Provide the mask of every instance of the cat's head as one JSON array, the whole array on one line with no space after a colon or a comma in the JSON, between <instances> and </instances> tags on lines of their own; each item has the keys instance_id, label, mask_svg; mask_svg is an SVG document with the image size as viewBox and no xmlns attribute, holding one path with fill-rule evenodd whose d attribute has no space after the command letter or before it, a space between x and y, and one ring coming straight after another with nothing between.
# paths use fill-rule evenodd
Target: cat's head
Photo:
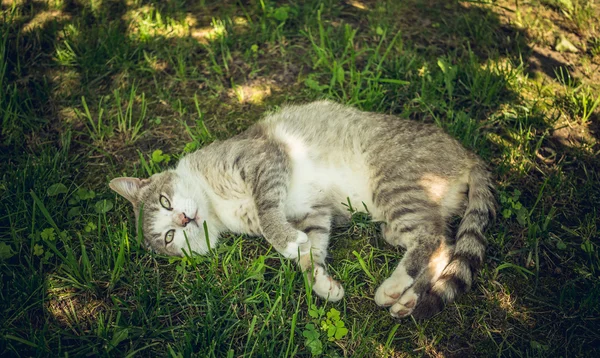
<instances>
[{"instance_id":1,"label":"cat's head","mask_svg":"<svg viewBox=\"0 0 600 358\"><path fill-rule=\"evenodd\" d=\"M197 190L191 190L185 186L184 181L173 171L166 171L144 179L128 177L114 178L109 184L110 188L131 202L134 210L137 229L141 228L146 248L151 249L159 253L176 256L183 256L183 250L205 254L208 250L203 223L206 218L206 206L202 206L205 198L197 196ZM211 246L215 246L216 242L211 242Z\"/></svg>"}]
</instances>

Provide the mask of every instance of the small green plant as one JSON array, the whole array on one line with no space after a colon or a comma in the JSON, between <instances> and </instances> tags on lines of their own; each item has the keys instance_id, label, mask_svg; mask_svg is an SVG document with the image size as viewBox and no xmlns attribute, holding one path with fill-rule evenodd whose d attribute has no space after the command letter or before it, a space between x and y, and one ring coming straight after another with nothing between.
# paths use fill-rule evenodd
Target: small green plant
<instances>
[{"instance_id":1,"label":"small green plant","mask_svg":"<svg viewBox=\"0 0 600 358\"><path fill-rule=\"evenodd\" d=\"M261 32L260 36L264 36L266 41L276 41L280 42L284 39L283 29L288 19L295 17L297 14L297 9L288 5L278 6L273 6L273 3L262 0L260 0L259 5L263 16L260 17L260 26Z\"/></svg>"},{"instance_id":2,"label":"small green plant","mask_svg":"<svg viewBox=\"0 0 600 358\"><path fill-rule=\"evenodd\" d=\"M64 184L60 183L55 183L48 187L46 191L47 195L50 197L56 196L60 194L66 194L68 191L68 189Z\"/></svg>"},{"instance_id":3,"label":"small green plant","mask_svg":"<svg viewBox=\"0 0 600 358\"><path fill-rule=\"evenodd\" d=\"M55 53L57 62L64 66L75 66L77 62L77 54L74 50L69 41L66 40L62 42L62 46L58 46Z\"/></svg>"},{"instance_id":4,"label":"small green plant","mask_svg":"<svg viewBox=\"0 0 600 358\"><path fill-rule=\"evenodd\" d=\"M7 260L14 256L16 253L12 245L8 244L4 242L0 242L0 260Z\"/></svg>"},{"instance_id":5,"label":"small green plant","mask_svg":"<svg viewBox=\"0 0 600 358\"><path fill-rule=\"evenodd\" d=\"M327 335L327 341L331 342L343 339L347 334L349 332L340 316L340 312L334 308L331 308L326 314L324 308L313 304L309 306L308 314L313 319L311 323L306 324L302 334L305 339L305 345L310 351L313 356L318 356L324 352L324 346L321 339L322 334L318 331L317 327Z\"/></svg>"},{"instance_id":6,"label":"small green plant","mask_svg":"<svg viewBox=\"0 0 600 358\"><path fill-rule=\"evenodd\" d=\"M80 215L84 207L82 205L89 200L94 199L96 195L94 191L83 188L80 188L75 191L75 193L69 198L68 203L71 207L67 213L67 218L72 219L77 216Z\"/></svg>"},{"instance_id":7,"label":"small green plant","mask_svg":"<svg viewBox=\"0 0 600 358\"><path fill-rule=\"evenodd\" d=\"M323 344L320 339L320 333L317 329L313 323L308 323L302 333L303 337L305 337L305 346L309 348L310 351L313 356L317 356L323 353Z\"/></svg>"},{"instance_id":8,"label":"small green plant","mask_svg":"<svg viewBox=\"0 0 600 358\"><path fill-rule=\"evenodd\" d=\"M91 112L85 96L80 97L83 110L75 109L75 113L79 118L83 119L89 135L92 140L97 142L101 142L114 135L115 130L123 136L126 144L131 144L137 141L143 133L142 129L147 119L147 103L145 97L145 93L137 94L137 87L133 84L125 100L123 99L121 90L115 89L112 94L113 102L111 106L115 110L107 114L106 101L111 99L111 95L101 96L94 112ZM155 118L153 118L154 123L161 123ZM137 100L139 102L139 106L134 106Z\"/></svg>"},{"instance_id":9,"label":"small green plant","mask_svg":"<svg viewBox=\"0 0 600 358\"><path fill-rule=\"evenodd\" d=\"M325 319L321 321L321 329L327 332L327 336L329 341L334 341L339 340L346 336L349 330L345 327L345 323L341 320L340 316L340 312L334 308L331 308L327 314Z\"/></svg>"},{"instance_id":10,"label":"small green plant","mask_svg":"<svg viewBox=\"0 0 600 358\"><path fill-rule=\"evenodd\" d=\"M44 243L48 244L52 244L56 239L56 234L53 228L46 228L37 235L30 235L30 238L35 242L33 245L33 255L40 257L43 255L45 255L41 258L43 263L48 263L49 261L54 255L51 251L44 251ZM66 236L66 233L63 235Z\"/></svg>"},{"instance_id":11,"label":"small green plant","mask_svg":"<svg viewBox=\"0 0 600 358\"><path fill-rule=\"evenodd\" d=\"M48 264L50 260L55 256L54 252L56 251L56 243L58 238L64 241L67 239L68 235L67 231L58 232L52 227L47 227L41 231L37 231L27 236L31 241L32 254L37 257L39 257L42 263Z\"/></svg>"},{"instance_id":12,"label":"small green plant","mask_svg":"<svg viewBox=\"0 0 600 358\"><path fill-rule=\"evenodd\" d=\"M139 152L138 153L142 167L146 172L148 176L150 176L156 173L161 172L164 168L163 166L168 164L172 158L169 154L163 153L163 151L159 149L153 151L148 161L143 153Z\"/></svg>"},{"instance_id":13,"label":"small green plant","mask_svg":"<svg viewBox=\"0 0 600 358\"><path fill-rule=\"evenodd\" d=\"M157 164L161 163L168 164L171 158L169 154L164 154L162 150L158 149L152 152L151 159L152 163Z\"/></svg>"},{"instance_id":14,"label":"small green plant","mask_svg":"<svg viewBox=\"0 0 600 358\"><path fill-rule=\"evenodd\" d=\"M97 201L94 206L96 213L100 214L104 214L110 211L111 211L114 206L113 202L111 200L107 199L102 199L104 200Z\"/></svg>"},{"instance_id":15,"label":"small green plant","mask_svg":"<svg viewBox=\"0 0 600 358\"><path fill-rule=\"evenodd\" d=\"M305 85L316 92L320 93L329 88L329 86L327 85L322 85L314 78L317 77L313 74L310 74L305 80Z\"/></svg>"},{"instance_id":16,"label":"small green plant","mask_svg":"<svg viewBox=\"0 0 600 358\"><path fill-rule=\"evenodd\" d=\"M506 220L514 216L515 216L520 225L526 225L529 216L529 212L524 208L522 204L519 200L521 193L518 189L514 189L514 191L510 195L501 191L500 196L500 201L503 207L502 211L502 215Z\"/></svg>"}]
</instances>

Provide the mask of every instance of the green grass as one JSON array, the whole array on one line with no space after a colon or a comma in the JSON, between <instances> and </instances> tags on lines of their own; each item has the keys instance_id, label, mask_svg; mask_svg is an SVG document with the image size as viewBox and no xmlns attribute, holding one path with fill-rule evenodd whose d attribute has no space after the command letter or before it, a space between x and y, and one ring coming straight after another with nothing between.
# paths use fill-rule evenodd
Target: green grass
<instances>
[{"instance_id":1,"label":"green grass","mask_svg":"<svg viewBox=\"0 0 600 358\"><path fill-rule=\"evenodd\" d=\"M598 3L590 1L450 2L435 0L385 1L141 1L31 1L2 2L0 58L0 356L267 356L600 356L600 268L599 245L600 161L598 65ZM330 271L345 285L346 297L335 305L314 297L308 283L292 263L280 257L263 240L229 235L211 256L170 258L148 253L141 247L130 206L107 188L109 179L121 175L146 176L166 168L185 153L243 131L265 112L288 102L305 102L324 97L366 109L437 124L488 162L496 178L501 212L489 235L488 259L472 291L428 321L396 320L373 303L374 290L391 273L403 252L384 244L378 229L365 216L355 215L351 225L334 230ZM564 34L580 51L574 55L555 52L553 32Z\"/></svg>"}]
</instances>

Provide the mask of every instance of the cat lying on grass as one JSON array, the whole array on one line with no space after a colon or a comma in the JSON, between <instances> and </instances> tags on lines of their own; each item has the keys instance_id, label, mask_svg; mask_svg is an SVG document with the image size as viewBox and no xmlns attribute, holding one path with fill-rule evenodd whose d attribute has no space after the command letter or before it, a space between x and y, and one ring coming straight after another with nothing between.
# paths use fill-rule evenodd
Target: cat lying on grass
<instances>
[{"instance_id":1,"label":"cat lying on grass","mask_svg":"<svg viewBox=\"0 0 600 358\"><path fill-rule=\"evenodd\" d=\"M220 234L226 231L264 237L282 255L296 260L302 270L307 272L316 294L331 301L339 301L344 295L344 288L328 274L325 263L332 219L350 219L350 213L342 203L364 203L373 220L383 222L383 237L390 245L406 247L406 252L394 272L376 291L375 300L379 306L389 307L392 316L424 318L433 315L469 288L484 259L486 244L484 231L495 216L495 202L490 175L482 161L437 127L382 114L368 113L326 101L321 101L303 105L287 106L276 113L270 114L243 133L227 140L213 143L181 159L177 167L145 179L116 177L109 186L133 204L137 222L140 208L144 241L149 248L166 255L183 255L183 249L204 254L217 245ZM456 233L449 235L448 222L456 216L463 216ZM204 232L203 222L207 223L208 233Z\"/></svg>"}]
</instances>

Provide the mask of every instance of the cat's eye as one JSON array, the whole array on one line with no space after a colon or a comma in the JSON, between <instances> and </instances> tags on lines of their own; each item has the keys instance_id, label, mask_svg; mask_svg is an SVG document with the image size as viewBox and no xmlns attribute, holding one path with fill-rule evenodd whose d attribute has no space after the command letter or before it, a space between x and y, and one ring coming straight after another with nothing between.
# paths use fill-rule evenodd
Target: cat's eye
<instances>
[{"instance_id":1,"label":"cat's eye","mask_svg":"<svg viewBox=\"0 0 600 358\"><path fill-rule=\"evenodd\" d=\"M172 210L171 204L169 200L163 195L160 195L159 201L162 207L168 210Z\"/></svg>"},{"instance_id":2,"label":"cat's eye","mask_svg":"<svg viewBox=\"0 0 600 358\"><path fill-rule=\"evenodd\" d=\"M167 232L165 236L165 244L169 244L173 241L174 237L175 230L173 229Z\"/></svg>"}]
</instances>

